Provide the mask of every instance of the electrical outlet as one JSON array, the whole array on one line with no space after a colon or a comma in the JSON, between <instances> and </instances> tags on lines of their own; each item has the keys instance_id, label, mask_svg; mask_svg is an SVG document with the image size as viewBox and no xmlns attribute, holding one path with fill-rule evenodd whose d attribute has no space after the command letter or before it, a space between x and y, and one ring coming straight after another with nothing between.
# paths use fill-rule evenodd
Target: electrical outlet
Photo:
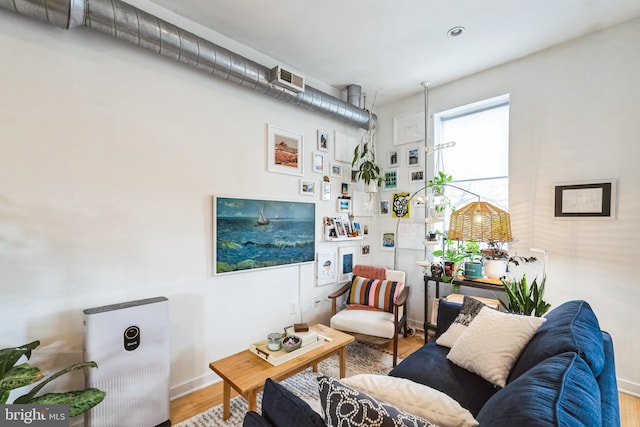
<instances>
[{"instance_id":1,"label":"electrical outlet","mask_svg":"<svg viewBox=\"0 0 640 427\"><path fill-rule=\"evenodd\" d=\"M295 301L290 301L289 306L289 313L292 314L297 314L297 302Z\"/></svg>"},{"instance_id":2,"label":"electrical outlet","mask_svg":"<svg viewBox=\"0 0 640 427\"><path fill-rule=\"evenodd\" d=\"M321 303L322 302L320 298L316 298L314 301L313 306L315 308L317 308Z\"/></svg>"}]
</instances>

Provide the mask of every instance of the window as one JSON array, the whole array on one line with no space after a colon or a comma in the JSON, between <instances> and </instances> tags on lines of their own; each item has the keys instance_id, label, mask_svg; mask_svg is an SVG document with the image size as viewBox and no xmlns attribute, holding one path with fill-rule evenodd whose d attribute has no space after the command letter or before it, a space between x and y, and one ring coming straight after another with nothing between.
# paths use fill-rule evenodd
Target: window
<instances>
[{"instance_id":1,"label":"window","mask_svg":"<svg viewBox=\"0 0 640 427\"><path fill-rule=\"evenodd\" d=\"M437 151L434 155L435 171L443 171L453 177L453 185L479 195L481 199L508 211L509 107L509 96L505 95L434 114L434 139L436 145L455 141L455 146ZM447 188L447 196L456 208L478 199L475 195L451 188Z\"/></svg>"}]
</instances>

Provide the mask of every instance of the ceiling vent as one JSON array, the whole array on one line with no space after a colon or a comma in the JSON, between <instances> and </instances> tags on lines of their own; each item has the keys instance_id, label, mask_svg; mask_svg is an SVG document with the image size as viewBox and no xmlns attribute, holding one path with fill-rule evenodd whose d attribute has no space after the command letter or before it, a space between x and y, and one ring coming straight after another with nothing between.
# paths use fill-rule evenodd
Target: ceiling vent
<instances>
[{"instance_id":1,"label":"ceiling vent","mask_svg":"<svg viewBox=\"0 0 640 427\"><path fill-rule=\"evenodd\" d=\"M287 90L297 93L304 92L305 88L304 77L282 67L283 66L278 65L271 70L271 78L270 83L281 87Z\"/></svg>"}]
</instances>

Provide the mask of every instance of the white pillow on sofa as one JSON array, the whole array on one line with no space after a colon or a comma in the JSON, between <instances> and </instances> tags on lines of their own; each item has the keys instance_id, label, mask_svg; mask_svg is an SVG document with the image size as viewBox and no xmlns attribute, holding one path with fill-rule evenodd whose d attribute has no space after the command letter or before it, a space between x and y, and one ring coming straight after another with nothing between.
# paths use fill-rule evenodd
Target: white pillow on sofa
<instances>
[{"instance_id":1,"label":"white pillow on sofa","mask_svg":"<svg viewBox=\"0 0 640 427\"><path fill-rule=\"evenodd\" d=\"M471 413L456 401L444 393L424 385L402 378L382 375L366 374L360 374L351 377L340 379L341 382L359 391L398 408L406 412L429 421L442 427L468 427L477 426L478 422L474 419Z\"/></svg>"},{"instance_id":2,"label":"white pillow on sofa","mask_svg":"<svg viewBox=\"0 0 640 427\"><path fill-rule=\"evenodd\" d=\"M519 315L500 312L484 306L455 343L447 355L447 359L459 366L477 374L498 387L504 387L510 371L521 352L539 328L546 320L545 318Z\"/></svg>"}]
</instances>

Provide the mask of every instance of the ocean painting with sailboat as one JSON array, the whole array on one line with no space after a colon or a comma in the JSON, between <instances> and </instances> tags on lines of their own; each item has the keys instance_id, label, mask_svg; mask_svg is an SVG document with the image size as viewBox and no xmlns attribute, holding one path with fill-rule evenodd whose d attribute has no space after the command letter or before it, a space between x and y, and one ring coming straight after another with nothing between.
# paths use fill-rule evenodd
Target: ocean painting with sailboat
<instances>
[{"instance_id":1,"label":"ocean painting with sailboat","mask_svg":"<svg viewBox=\"0 0 640 427\"><path fill-rule=\"evenodd\" d=\"M236 198L216 197L214 201L214 234L215 274L233 272L315 261L315 203L305 202L293 202Z\"/></svg>"}]
</instances>

